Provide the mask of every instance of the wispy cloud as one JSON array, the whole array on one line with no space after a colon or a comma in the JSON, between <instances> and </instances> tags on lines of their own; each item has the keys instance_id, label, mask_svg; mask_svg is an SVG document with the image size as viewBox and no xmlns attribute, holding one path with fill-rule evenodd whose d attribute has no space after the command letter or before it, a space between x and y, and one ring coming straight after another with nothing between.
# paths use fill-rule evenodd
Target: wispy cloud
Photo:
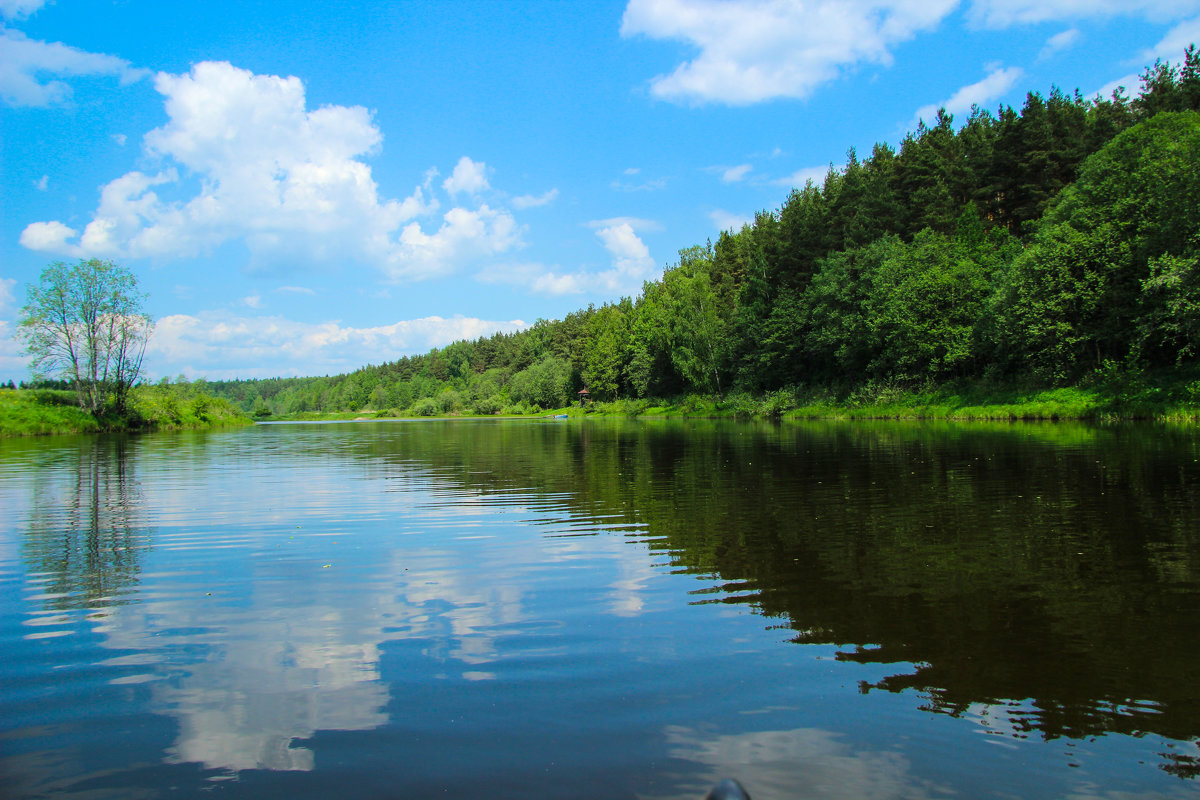
<instances>
[{"instance_id":1,"label":"wispy cloud","mask_svg":"<svg viewBox=\"0 0 1200 800\"><path fill-rule=\"evenodd\" d=\"M1002 68L998 65L991 65L987 76L978 82L962 87L950 97L940 103L927 105L917 110L912 121L913 126L920 120L930 123L935 119L938 108L945 108L950 114L960 117L969 112L974 104L983 107L1007 93L1025 75L1022 69L1016 67Z\"/></svg>"},{"instance_id":2,"label":"wispy cloud","mask_svg":"<svg viewBox=\"0 0 1200 800\"><path fill-rule=\"evenodd\" d=\"M646 232L655 232L663 230L662 224L655 220L628 216L622 216L588 221L587 226L593 230L598 230L604 228L609 228L622 225L627 225L635 231Z\"/></svg>"},{"instance_id":3,"label":"wispy cloud","mask_svg":"<svg viewBox=\"0 0 1200 800\"><path fill-rule=\"evenodd\" d=\"M523 210L528 208L546 206L555 200L559 194L559 190L554 188L540 195L523 195L512 198L512 207L518 210Z\"/></svg>"},{"instance_id":4,"label":"wispy cloud","mask_svg":"<svg viewBox=\"0 0 1200 800\"><path fill-rule=\"evenodd\" d=\"M1004 28L1019 24L1028 24L1059 20L1104 18L1118 16L1136 16L1158 21L1168 20L1195 8L1195 3L1190 0L973 0L967 16L973 23L992 28Z\"/></svg>"},{"instance_id":5,"label":"wispy cloud","mask_svg":"<svg viewBox=\"0 0 1200 800\"><path fill-rule=\"evenodd\" d=\"M1190 44L1200 42L1200 16L1179 23L1170 29L1164 37L1152 47L1141 51L1135 62L1143 66L1156 60L1163 60L1178 64L1182 61L1185 48ZM1108 99L1116 89L1124 87L1127 97L1135 97L1141 93L1141 72L1133 72L1113 80L1093 92L1089 96L1098 95Z\"/></svg>"},{"instance_id":6,"label":"wispy cloud","mask_svg":"<svg viewBox=\"0 0 1200 800\"><path fill-rule=\"evenodd\" d=\"M708 214L709 218L717 229L721 231L740 231L743 226L752 222L751 218L744 215L736 214L719 209L715 209Z\"/></svg>"},{"instance_id":7,"label":"wispy cloud","mask_svg":"<svg viewBox=\"0 0 1200 800\"><path fill-rule=\"evenodd\" d=\"M1049 39L1043 47L1039 54L1038 59L1040 61L1048 59L1061 52L1071 48L1082 38L1081 32L1076 28L1071 28L1057 34Z\"/></svg>"},{"instance_id":8,"label":"wispy cloud","mask_svg":"<svg viewBox=\"0 0 1200 800\"><path fill-rule=\"evenodd\" d=\"M149 75L149 71L134 68L125 60L109 55L90 53L64 44L34 40L17 30L0 26L0 97L11 106L49 107L69 104L73 95L71 86L61 78L87 76L115 76L123 83L133 82ZM23 6L19 3L10 6Z\"/></svg>"},{"instance_id":9,"label":"wispy cloud","mask_svg":"<svg viewBox=\"0 0 1200 800\"><path fill-rule=\"evenodd\" d=\"M822 166L814 166L801 168L789 175L771 181L775 185L786 187L803 187L807 182L811 181L818 186L822 186L830 168L829 164Z\"/></svg>"},{"instance_id":10,"label":"wispy cloud","mask_svg":"<svg viewBox=\"0 0 1200 800\"><path fill-rule=\"evenodd\" d=\"M609 185L616 191L628 192L657 191L666 188L668 182L664 177L638 182L615 180ZM636 172L630 173L626 170L626 174L639 174Z\"/></svg>"},{"instance_id":11,"label":"wispy cloud","mask_svg":"<svg viewBox=\"0 0 1200 800\"><path fill-rule=\"evenodd\" d=\"M742 164L740 165L723 169L721 173L721 180L726 183L731 183L743 181L747 174L752 171L753 167L749 164Z\"/></svg>"},{"instance_id":12,"label":"wispy cloud","mask_svg":"<svg viewBox=\"0 0 1200 800\"><path fill-rule=\"evenodd\" d=\"M14 291L16 284L16 279L0 278L0 314L8 314L15 302L15 296Z\"/></svg>"},{"instance_id":13,"label":"wispy cloud","mask_svg":"<svg viewBox=\"0 0 1200 800\"><path fill-rule=\"evenodd\" d=\"M45 0L0 0L0 16L6 19L24 19L31 15L42 6L44 5Z\"/></svg>"},{"instance_id":14,"label":"wispy cloud","mask_svg":"<svg viewBox=\"0 0 1200 800\"><path fill-rule=\"evenodd\" d=\"M27 369L28 361L18 341L14 336L15 326L11 319L16 310L15 288L18 282L14 279L0 277L0 372L11 375L21 374Z\"/></svg>"},{"instance_id":15,"label":"wispy cloud","mask_svg":"<svg viewBox=\"0 0 1200 800\"><path fill-rule=\"evenodd\" d=\"M1179 23L1172 28L1168 32L1154 47L1142 51L1142 59L1146 61L1152 61L1156 59L1170 60L1175 63L1182 63L1184 50L1191 44L1200 43L1200 16Z\"/></svg>"}]
</instances>

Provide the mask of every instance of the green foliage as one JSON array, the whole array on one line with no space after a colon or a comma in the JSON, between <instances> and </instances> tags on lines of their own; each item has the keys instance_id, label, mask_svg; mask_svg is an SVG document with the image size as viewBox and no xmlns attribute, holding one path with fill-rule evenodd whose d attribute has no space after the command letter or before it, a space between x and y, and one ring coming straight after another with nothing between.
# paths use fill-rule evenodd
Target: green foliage
<instances>
[{"instance_id":1,"label":"green foliage","mask_svg":"<svg viewBox=\"0 0 1200 800\"><path fill-rule=\"evenodd\" d=\"M976 108L959 127L943 109L905 138L898 151L879 143L864 160L851 148L845 166L792 191L777 210L758 212L750 224L679 252L679 260L634 298L574 312L512 334L496 334L338 376L221 382L213 390L261 416L411 407L414 413L523 413L572 405L581 386L587 386L597 410L622 408L642 414L651 398L678 398L671 413L783 415L849 406L854 413L950 413L957 401L940 396L928 402L911 393L962 383L1056 386L1095 380L1096 370L1114 362L1128 373L1165 367L1188 370L1200 361L1200 59L1190 46L1181 67L1158 63L1143 76L1143 93L1133 102L1120 93L1087 101L1078 93L1028 94L1020 111L1004 105L993 114ZM1036 400L1028 413L1075 413L1094 406ZM1104 390L1129 409L1134 395L1108 382ZM1005 414L1025 414L1023 400L1002 404Z\"/></svg>"},{"instance_id":2,"label":"green foliage","mask_svg":"<svg viewBox=\"0 0 1200 800\"><path fill-rule=\"evenodd\" d=\"M65 433L90 433L100 430L100 424L95 416L78 407L74 394L69 392L32 391L6 390L0 390L0 436L23 436Z\"/></svg>"},{"instance_id":3,"label":"green foliage","mask_svg":"<svg viewBox=\"0 0 1200 800\"><path fill-rule=\"evenodd\" d=\"M118 412L112 407L96 416L78 406L78 399L74 392L50 390L0 391L0 436L11 436L98 432L106 430L170 429L203 428L249 424L250 420L228 400L206 394L187 384L180 386L137 386L132 390L124 412Z\"/></svg>"},{"instance_id":4,"label":"green foliage","mask_svg":"<svg viewBox=\"0 0 1200 800\"><path fill-rule=\"evenodd\" d=\"M584 383L590 393L601 399L615 398L624 390L626 372L630 362L632 341L629 318L632 312L632 304L628 299L617 305L605 305L590 317L587 324L582 354L582 375Z\"/></svg>"},{"instance_id":5,"label":"green foliage","mask_svg":"<svg viewBox=\"0 0 1200 800\"><path fill-rule=\"evenodd\" d=\"M246 415L227 399L213 396L204 391L202 386L184 384L172 386L137 386L132 392L130 402L132 416L127 427L149 427L155 429L189 429L243 425L250 422Z\"/></svg>"},{"instance_id":6,"label":"green foliage","mask_svg":"<svg viewBox=\"0 0 1200 800\"><path fill-rule=\"evenodd\" d=\"M144 295L138 290L136 279L130 271L110 261L80 259L76 264L52 263L43 271L37 285L27 287L27 301L19 315L17 336L25 345L35 377L66 379L75 389L80 406L98 417L107 403L119 413L124 413L129 392L139 379L144 350L154 324L142 310Z\"/></svg>"},{"instance_id":7,"label":"green foliage","mask_svg":"<svg viewBox=\"0 0 1200 800\"><path fill-rule=\"evenodd\" d=\"M1165 255L1149 261L1149 274L1141 288L1141 306L1139 318L1139 351L1163 361L1173 361L1177 364L1200 357L1197 347L1200 343L1200 254L1186 257ZM1200 251L1200 247L1194 247L1193 252Z\"/></svg>"},{"instance_id":8,"label":"green foliage","mask_svg":"<svg viewBox=\"0 0 1200 800\"><path fill-rule=\"evenodd\" d=\"M871 303L877 278L884 261L903 247L898 237L884 237L865 247L833 254L822 265L802 303L799 343L809 364L818 378L843 382L854 382L864 379L870 364L875 361L879 348L876 336L877 325L872 314Z\"/></svg>"},{"instance_id":9,"label":"green foliage","mask_svg":"<svg viewBox=\"0 0 1200 800\"><path fill-rule=\"evenodd\" d=\"M680 252L680 261L677 267L667 270L662 279L663 293L662 299L669 323L670 355L675 368L693 389L720 395L728 386L733 344L728 322L730 315L714 288L710 275L712 254L711 247L694 247Z\"/></svg>"},{"instance_id":10,"label":"green foliage","mask_svg":"<svg viewBox=\"0 0 1200 800\"><path fill-rule=\"evenodd\" d=\"M472 409L475 414L482 415L492 415L500 413L504 406L504 398L497 394L474 400L472 404Z\"/></svg>"},{"instance_id":11,"label":"green foliage","mask_svg":"<svg viewBox=\"0 0 1200 800\"><path fill-rule=\"evenodd\" d=\"M571 394L574 386L570 364L563 359L552 356L547 356L537 363L513 375L509 382L508 389L510 397L518 403L547 408L555 408L569 405L572 399Z\"/></svg>"},{"instance_id":12,"label":"green foliage","mask_svg":"<svg viewBox=\"0 0 1200 800\"><path fill-rule=\"evenodd\" d=\"M412 414L416 416L429 417L437 415L440 411L440 405L432 398L426 397L420 399L413 404L410 410Z\"/></svg>"},{"instance_id":13,"label":"green foliage","mask_svg":"<svg viewBox=\"0 0 1200 800\"><path fill-rule=\"evenodd\" d=\"M1174 346L1176 359L1189 345L1178 338L1190 323L1164 312L1171 308L1186 312L1188 291L1187 260L1200 253L1196 246L1200 221L1200 113L1163 113L1122 133L1084 165L1078 182L1063 192L1048 213L1030 248L1014 261L999 314L1012 364L1030 367L1036 376L1057 382L1072 379L1109 358L1122 360L1131 355L1131 345L1140 340L1151 354Z\"/></svg>"},{"instance_id":14,"label":"green foliage","mask_svg":"<svg viewBox=\"0 0 1200 800\"><path fill-rule=\"evenodd\" d=\"M463 400L462 395L458 392L449 388L444 388L434 399L435 404L440 414L449 414L456 411L461 407Z\"/></svg>"}]
</instances>

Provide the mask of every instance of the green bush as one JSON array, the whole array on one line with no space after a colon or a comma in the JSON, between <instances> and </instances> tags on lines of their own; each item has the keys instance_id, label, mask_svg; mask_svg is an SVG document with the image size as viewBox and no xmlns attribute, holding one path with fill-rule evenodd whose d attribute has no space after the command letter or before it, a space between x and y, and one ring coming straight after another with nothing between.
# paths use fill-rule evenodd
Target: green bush
<instances>
[{"instance_id":1,"label":"green bush","mask_svg":"<svg viewBox=\"0 0 1200 800\"><path fill-rule=\"evenodd\" d=\"M439 393L434 399L440 414L448 414L454 411L460 407L462 403L462 399L460 393L454 390L447 389Z\"/></svg>"},{"instance_id":2,"label":"green bush","mask_svg":"<svg viewBox=\"0 0 1200 800\"><path fill-rule=\"evenodd\" d=\"M476 414L483 415L493 415L499 413L502 409L504 405L503 398L498 395L490 395L492 396L476 399L473 404L473 409Z\"/></svg>"},{"instance_id":3,"label":"green bush","mask_svg":"<svg viewBox=\"0 0 1200 800\"><path fill-rule=\"evenodd\" d=\"M440 410L439 404L432 398L426 397L418 400L411 406L411 413L416 416L429 417L436 416Z\"/></svg>"}]
</instances>

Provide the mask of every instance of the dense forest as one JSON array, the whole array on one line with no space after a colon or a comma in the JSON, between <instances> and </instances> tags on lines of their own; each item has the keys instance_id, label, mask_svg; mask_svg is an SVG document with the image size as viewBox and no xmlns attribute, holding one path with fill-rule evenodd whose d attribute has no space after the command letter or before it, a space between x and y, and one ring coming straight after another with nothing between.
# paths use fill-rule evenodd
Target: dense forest
<instances>
[{"instance_id":1,"label":"dense forest","mask_svg":"<svg viewBox=\"0 0 1200 800\"><path fill-rule=\"evenodd\" d=\"M1112 372L1186 368L1198 364L1200 338L1200 55L1192 44L1180 65L1159 62L1144 72L1139 96L1085 99L1077 92L1028 93L1021 111L1002 105L995 115L977 107L959 126L944 110L902 139L898 149L878 143L864 159L851 148L844 168L830 169L823 183L793 190L777 211L762 211L743 229L683 250L659 280L645 283L640 296L538 322L524 331L453 343L442 349L332 377L207 382L207 389L258 415L391 409L415 414L525 412L568 405L583 387L597 400L802 391L818 387L840 392L871 385L926 386L966 381L1047 386L1078 384Z\"/></svg>"}]
</instances>

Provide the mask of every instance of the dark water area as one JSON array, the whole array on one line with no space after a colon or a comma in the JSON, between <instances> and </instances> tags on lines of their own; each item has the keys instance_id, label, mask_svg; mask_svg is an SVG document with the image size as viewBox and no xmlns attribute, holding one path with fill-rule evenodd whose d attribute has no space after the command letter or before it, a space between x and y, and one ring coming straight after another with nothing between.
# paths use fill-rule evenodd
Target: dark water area
<instances>
[{"instance_id":1,"label":"dark water area","mask_svg":"<svg viewBox=\"0 0 1200 800\"><path fill-rule=\"evenodd\" d=\"M1190 427L904 423L765 424L651 420L387 422L258 426L234 431L0 441L0 797L142 798L220 795L235 797L700 798L720 777L738 777L755 798L1200 798L1200 431Z\"/></svg>"}]
</instances>

